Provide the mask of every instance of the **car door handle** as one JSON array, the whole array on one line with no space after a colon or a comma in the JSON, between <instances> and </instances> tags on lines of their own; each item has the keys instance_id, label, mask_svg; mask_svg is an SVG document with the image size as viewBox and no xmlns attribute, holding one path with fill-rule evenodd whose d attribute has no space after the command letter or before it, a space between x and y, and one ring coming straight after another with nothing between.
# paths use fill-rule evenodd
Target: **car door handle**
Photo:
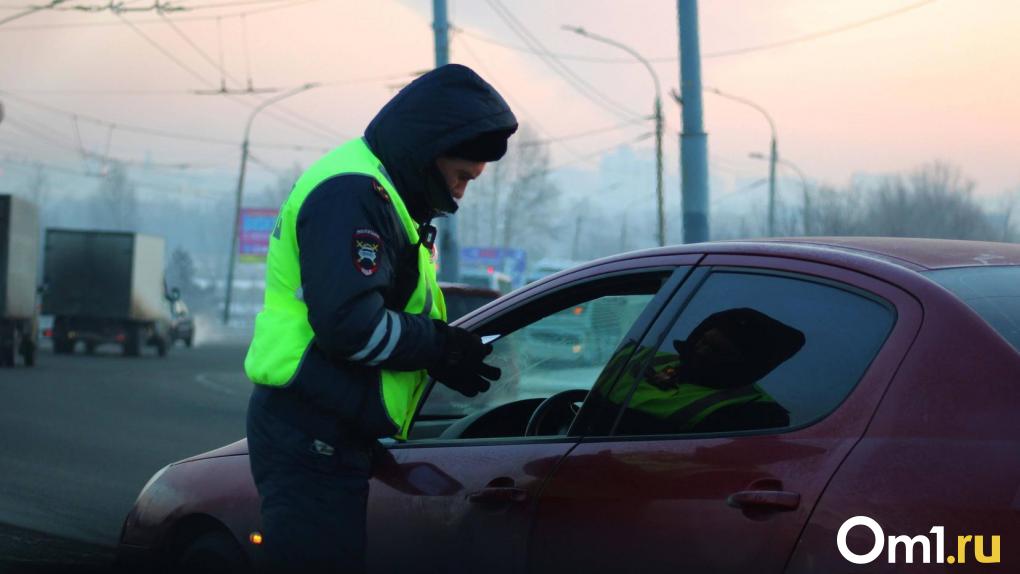
<instances>
[{"instance_id":1,"label":"car door handle","mask_svg":"<svg viewBox=\"0 0 1020 574\"><path fill-rule=\"evenodd\" d=\"M514 487L496 486L491 486L472 493L468 497L469 502L481 504L490 504L519 503L524 501L528 498L528 494L526 490Z\"/></svg>"},{"instance_id":2,"label":"car door handle","mask_svg":"<svg viewBox=\"0 0 1020 574\"><path fill-rule=\"evenodd\" d=\"M800 494L795 492L771 490L748 490L734 493L727 498L727 503L730 507L745 509L788 510L794 510L798 508L800 500Z\"/></svg>"}]
</instances>

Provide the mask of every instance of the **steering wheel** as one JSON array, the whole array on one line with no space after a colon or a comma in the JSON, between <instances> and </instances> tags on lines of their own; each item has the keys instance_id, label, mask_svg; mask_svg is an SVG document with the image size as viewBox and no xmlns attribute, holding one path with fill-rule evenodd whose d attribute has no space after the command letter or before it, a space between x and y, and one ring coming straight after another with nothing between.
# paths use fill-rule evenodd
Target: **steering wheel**
<instances>
[{"instance_id":1,"label":"steering wheel","mask_svg":"<svg viewBox=\"0 0 1020 574\"><path fill-rule=\"evenodd\" d=\"M556 393L543 401L533 412L528 422L525 432L525 436L540 436L544 434L558 434L559 428L550 429L544 428L550 425L546 421L554 413L571 422L576 414L572 403L583 402L586 398L589 391L585 389L571 389ZM553 421L560 420L554 417Z\"/></svg>"}]
</instances>

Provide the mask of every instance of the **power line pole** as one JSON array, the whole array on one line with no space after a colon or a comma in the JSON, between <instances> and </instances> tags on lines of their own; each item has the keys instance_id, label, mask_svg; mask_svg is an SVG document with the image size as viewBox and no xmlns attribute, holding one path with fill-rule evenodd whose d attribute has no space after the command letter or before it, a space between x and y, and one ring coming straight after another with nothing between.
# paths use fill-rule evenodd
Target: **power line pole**
<instances>
[{"instance_id":1,"label":"power line pole","mask_svg":"<svg viewBox=\"0 0 1020 574\"><path fill-rule=\"evenodd\" d=\"M627 52L644 65L652 77L655 91L654 108L654 115L656 146L656 187L657 209L657 237L659 246L665 246L666 240L663 183L663 161L662 146L663 124L660 81L656 72L649 62L635 50L619 42L603 36L589 32L583 28L574 26L563 26L563 28L590 39L611 45Z\"/></svg>"},{"instance_id":2,"label":"power line pole","mask_svg":"<svg viewBox=\"0 0 1020 574\"><path fill-rule=\"evenodd\" d=\"M777 142L774 135L771 140L770 150L769 173L769 191L768 214L768 234L771 238L775 236L776 193L776 183L775 178L776 168L776 164L778 160L777 149Z\"/></svg>"},{"instance_id":3,"label":"power line pole","mask_svg":"<svg viewBox=\"0 0 1020 574\"><path fill-rule=\"evenodd\" d=\"M459 243L457 237L457 220L451 213L439 224L439 280L453 282L459 281ZM447 0L433 0L433 22L435 53L435 64L437 68L449 64L449 46L448 39L449 25L447 17Z\"/></svg>"},{"instance_id":4,"label":"power line pole","mask_svg":"<svg viewBox=\"0 0 1020 574\"><path fill-rule=\"evenodd\" d=\"M239 248L238 238L244 185L249 152L250 134L253 122L258 114L267 107L282 100L318 86L318 83L309 83L266 100L253 109L247 121L241 148L241 161L235 197L233 228L228 259L224 307L222 320L225 326L229 323L231 307L236 254Z\"/></svg>"},{"instance_id":5,"label":"power line pole","mask_svg":"<svg viewBox=\"0 0 1020 574\"><path fill-rule=\"evenodd\" d=\"M698 30L697 0L677 0L680 58L680 77L682 104L681 165L683 218L683 243L703 242L709 240L708 197L707 137L703 127L702 92L700 68L700 48Z\"/></svg>"},{"instance_id":6,"label":"power line pole","mask_svg":"<svg viewBox=\"0 0 1020 574\"><path fill-rule=\"evenodd\" d=\"M657 90L654 104L656 151L656 188L658 225L657 230L659 246L664 246L666 242L663 181L663 157L662 148L663 120L661 98Z\"/></svg>"}]
</instances>

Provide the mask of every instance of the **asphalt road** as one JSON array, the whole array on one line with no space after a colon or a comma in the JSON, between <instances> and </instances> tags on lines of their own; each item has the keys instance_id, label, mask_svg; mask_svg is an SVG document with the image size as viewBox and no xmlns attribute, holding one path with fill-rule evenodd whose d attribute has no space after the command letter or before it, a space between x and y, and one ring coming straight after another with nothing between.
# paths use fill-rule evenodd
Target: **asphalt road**
<instances>
[{"instance_id":1,"label":"asphalt road","mask_svg":"<svg viewBox=\"0 0 1020 574\"><path fill-rule=\"evenodd\" d=\"M95 355L56 356L44 348L35 367L0 370L0 547L0 572L98 572L107 570L123 519L148 478L167 463L222 446L243 437L246 405L251 386L241 371L245 349L240 337L234 342L199 344L194 348L174 347L166 358L158 358L150 348L140 358L123 358L115 347L100 348Z\"/></svg>"}]
</instances>

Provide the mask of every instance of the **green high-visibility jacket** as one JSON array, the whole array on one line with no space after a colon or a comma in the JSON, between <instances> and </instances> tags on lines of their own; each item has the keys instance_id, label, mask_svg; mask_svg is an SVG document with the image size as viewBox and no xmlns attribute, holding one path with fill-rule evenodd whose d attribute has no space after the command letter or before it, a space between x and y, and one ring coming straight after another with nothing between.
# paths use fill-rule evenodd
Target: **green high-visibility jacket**
<instances>
[{"instance_id":1,"label":"green high-visibility jacket","mask_svg":"<svg viewBox=\"0 0 1020 574\"><path fill-rule=\"evenodd\" d=\"M776 400L756 384L726 389L721 389L690 383L684 383L661 387L651 383L652 378L677 367L681 359L673 353L654 352L651 348L646 347L638 350L631 361L635 367L643 367L649 355L653 355L647 373L624 372L606 397L610 402L619 405L626 403L628 410L650 416L663 422L662 428L667 428L672 432L688 432L711 415L724 408L752 403L765 404L781 410ZM625 357L627 353L618 353L617 357Z\"/></svg>"},{"instance_id":2,"label":"green high-visibility jacket","mask_svg":"<svg viewBox=\"0 0 1020 574\"><path fill-rule=\"evenodd\" d=\"M301 176L282 207L270 243L267 258L264 309L257 315L254 336L244 363L247 376L256 384L271 388L310 385L304 392L313 403L316 397L340 396L335 405L319 405L328 410L333 407L351 425L358 426L362 410L380 400L393 436L404 439L428 378L422 364L413 370L395 370L386 365L404 345L423 344L408 339L427 339L422 330L427 328L429 337L436 338L431 319L446 320L445 302L436 281L436 273L430 250L419 242L418 228L379 160L363 139L357 138L328 153ZM349 242L348 259L337 261L305 261L298 240L303 209L311 194L347 193L345 185L329 187L346 176L363 196L357 201L368 202L380 221L390 216L397 233L407 234L404 252L417 259L416 273L395 273L392 281L406 284L393 286L403 302L402 308L379 308L371 324L359 325L365 335L340 355L325 341L333 336L328 294L318 293L314 302L302 281L313 274L330 273L335 265L346 273L335 287L337 293L350 293L352 298L376 288L381 263L397 268L408 261L385 261L393 255L390 237L381 229L358 228L345 237L315 236L316 241ZM381 437L378 424L355 430ZM316 365L308 366L309 354L315 354ZM302 378L315 378L308 384ZM317 304L327 311L314 309Z\"/></svg>"}]
</instances>

